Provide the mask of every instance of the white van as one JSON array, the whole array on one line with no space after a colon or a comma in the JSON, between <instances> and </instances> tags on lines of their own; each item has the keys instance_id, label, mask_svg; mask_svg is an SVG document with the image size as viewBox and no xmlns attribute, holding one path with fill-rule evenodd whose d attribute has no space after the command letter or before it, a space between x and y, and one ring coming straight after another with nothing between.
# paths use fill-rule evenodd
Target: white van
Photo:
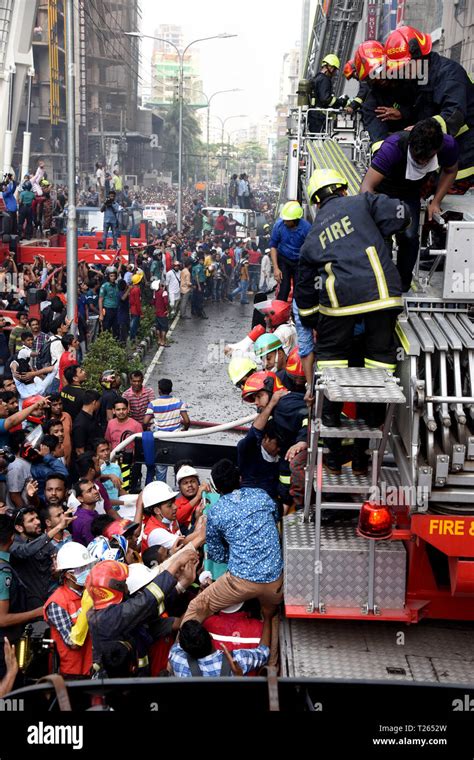
<instances>
[{"instance_id":1,"label":"white van","mask_svg":"<svg viewBox=\"0 0 474 760\"><path fill-rule=\"evenodd\" d=\"M162 204L149 204L144 206L143 212L143 216L144 220L154 223L167 224L167 207Z\"/></svg>"},{"instance_id":2,"label":"white van","mask_svg":"<svg viewBox=\"0 0 474 760\"><path fill-rule=\"evenodd\" d=\"M239 238L246 238L251 237L252 239L256 238L257 226L256 212L252 210L234 208L212 207L206 207L202 210L208 211L214 221L219 214L220 209L224 211L225 216L232 214L233 218L242 226L237 226L236 235Z\"/></svg>"}]
</instances>

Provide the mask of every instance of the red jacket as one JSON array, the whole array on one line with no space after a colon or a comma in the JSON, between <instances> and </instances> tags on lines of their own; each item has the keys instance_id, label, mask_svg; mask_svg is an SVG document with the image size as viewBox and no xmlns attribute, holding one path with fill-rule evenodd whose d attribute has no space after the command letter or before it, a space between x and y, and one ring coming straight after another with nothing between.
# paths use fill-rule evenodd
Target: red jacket
<instances>
[{"instance_id":1,"label":"red jacket","mask_svg":"<svg viewBox=\"0 0 474 760\"><path fill-rule=\"evenodd\" d=\"M64 675L77 675L84 676L88 675L92 666L92 640L90 634L88 634L82 647L74 649L66 645L58 631L52 624L51 626L51 635L55 643L60 659L60 673ZM82 599L79 595L65 585L61 585L48 599L44 606L44 618L48 623L47 612L48 605L53 602L67 612L71 618L74 626L80 611Z\"/></svg>"},{"instance_id":2,"label":"red jacket","mask_svg":"<svg viewBox=\"0 0 474 760\"><path fill-rule=\"evenodd\" d=\"M133 285L129 293L129 298L130 316L142 316L141 299L141 293L139 285Z\"/></svg>"},{"instance_id":3,"label":"red jacket","mask_svg":"<svg viewBox=\"0 0 474 760\"><path fill-rule=\"evenodd\" d=\"M156 291L155 292L154 298L155 312L156 317L168 317L168 303L169 301L167 292L161 289Z\"/></svg>"}]
</instances>

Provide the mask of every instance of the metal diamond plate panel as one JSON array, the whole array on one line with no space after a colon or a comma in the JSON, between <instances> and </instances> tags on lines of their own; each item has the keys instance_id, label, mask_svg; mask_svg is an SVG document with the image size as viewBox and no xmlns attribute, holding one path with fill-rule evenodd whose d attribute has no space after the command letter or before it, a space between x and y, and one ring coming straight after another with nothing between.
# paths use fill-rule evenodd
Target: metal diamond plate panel
<instances>
[{"instance_id":1,"label":"metal diamond plate panel","mask_svg":"<svg viewBox=\"0 0 474 760\"><path fill-rule=\"evenodd\" d=\"M283 665L292 669L290 675L312 677L342 677L352 679L398 680L440 683L474 683L474 663L471 652L464 648L468 640L473 640L474 624L452 624L439 621L424 621L418 625L406 626L399 623L369 622L355 622L317 619L284 621ZM400 633L405 635L404 643L400 644ZM462 651L470 658L462 659ZM394 673L393 668L402 670Z\"/></svg>"},{"instance_id":2,"label":"metal diamond plate panel","mask_svg":"<svg viewBox=\"0 0 474 760\"><path fill-rule=\"evenodd\" d=\"M329 606L347 607L362 606L368 601L368 556L369 542L357 536L353 525L322 525L321 530L321 554L320 600ZM284 588L285 604L290 605L308 605L313 599L314 559L314 524L303 524L299 516L291 515L283 519L284 552L285 564ZM375 602L380 608L403 609L405 599L406 563L405 550L401 542L379 542L376 551L375 578Z\"/></svg>"},{"instance_id":3,"label":"metal diamond plate panel","mask_svg":"<svg viewBox=\"0 0 474 760\"><path fill-rule=\"evenodd\" d=\"M386 370L380 369L371 369L356 367L334 367L323 370L320 377L322 383L334 382L342 386L384 386L387 381L393 382L393 377Z\"/></svg>"},{"instance_id":4,"label":"metal diamond plate panel","mask_svg":"<svg viewBox=\"0 0 474 760\"><path fill-rule=\"evenodd\" d=\"M330 491L334 493L365 493L369 491L372 485L371 478L367 475L355 476L350 467L343 467L340 475L335 475L330 473L323 467L323 491ZM315 480L316 482L317 473L315 473Z\"/></svg>"},{"instance_id":5,"label":"metal diamond plate panel","mask_svg":"<svg viewBox=\"0 0 474 760\"><path fill-rule=\"evenodd\" d=\"M376 428L368 427L363 420L346 420L343 426L339 427L331 427L321 426L320 435L324 438L367 438L378 439L382 437L382 429Z\"/></svg>"},{"instance_id":6,"label":"metal diamond plate panel","mask_svg":"<svg viewBox=\"0 0 474 760\"><path fill-rule=\"evenodd\" d=\"M471 686L474 682L474 662L462 662L455 660L440 659L436 657L431 659L432 664L436 672L439 682L444 683L469 683Z\"/></svg>"},{"instance_id":7,"label":"metal diamond plate panel","mask_svg":"<svg viewBox=\"0 0 474 760\"><path fill-rule=\"evenodd\" d=\"M328 368L322 374L318 382L324 385L327 398L333 401L357 401L369 403L401 403L405 402L405 397L395 378L385 370L374 370L362 368Z\"/></svg>"}]
</instances>

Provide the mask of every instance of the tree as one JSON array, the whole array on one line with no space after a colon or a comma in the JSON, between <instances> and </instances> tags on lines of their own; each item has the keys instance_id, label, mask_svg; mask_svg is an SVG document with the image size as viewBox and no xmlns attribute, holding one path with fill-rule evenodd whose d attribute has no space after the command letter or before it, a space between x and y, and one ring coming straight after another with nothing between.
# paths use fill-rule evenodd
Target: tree
<instances>
[{"instance_id":1,"label":"tree","mask_svg":"<svg viewBox=\"0 0 474 760\"><path fill-rule=\"evenodd\" d=\"M184 103L183 108L183 178L194 174L202 147L199 137L201 132L199 124L192 109ZM173 173L175 179L177 180L178 168L179 124L179 104L176 100L169 108L165 116L162 141L163 149L163 168Z\"/></svg>"}]
</instances>

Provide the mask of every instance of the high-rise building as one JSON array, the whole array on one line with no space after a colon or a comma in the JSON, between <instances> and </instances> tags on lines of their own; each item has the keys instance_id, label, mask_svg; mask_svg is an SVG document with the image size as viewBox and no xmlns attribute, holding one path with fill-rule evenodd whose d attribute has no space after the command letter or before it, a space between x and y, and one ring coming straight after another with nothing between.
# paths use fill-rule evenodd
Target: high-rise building
<instances>
[{"instance_id":1,"label":"high-rise building","mask_svg":"<svg viewBox=\"0 0 474 760\"><path fill-rule=\"evenodd\" d=\"M151 94L146 100L148 106L161 110L173 103L178 98L178 90L180 67L180 58L173 45L182 51L184 47L184 39L182 27L175 25L161 25L154 31L154 36L161 39L155 41L152 55L151 78ZM183 95L186 102L193 106L199 106L204 104L203 85L200 73L200 65L199 48L194 48L184 56L183 65Z\"/></svg>"},{"instance_id":2,"label":"high-rise building","mask_svg":"<svg viewBox=\"0 0 474 760\"><path fill-rule=\"evenodd\" d=\"M138 113L137 94L139 72L137 39L125 36L123 32L139 28L140 9L138 0L77 0L74 4L74 53L76 68L76 112L78 171L82 173L92 172L95 162L102 159L111 169L117 162L125 174L140 175L150 141L150 131L143 131L143 120ZM56 181L66 181L66 61L65 38L65 0L39 0L36 25L33 35L33 54L35 74L32 89L31 128L32 133L31 156L31 169L41 157L45 162L48 174ZM22 141L17 138L15 161L19 162ZM22 133L24 125L20 124L18 135Z\"/></svg>"},{"instance_id":3,"label":"high-rise building","mask_svg":"<svg viewBox=\"0 0 474 760\"><path fill-rule=\"evenodd\" d=\"M468 0L458 0L457 2L444 4L442 23L444 33L443 46L443 54L463 65L469 74L474 78L474 4Z\"/></svg>"},{"instance_id":4,"label":"high-rise building","mask_svg":"<svg viewBox=\"0 0 474 760\"><path fill-rule=\"evenodd\" d=\"M296 93L298 85L299 73L299 65L300 51L299 46L295 46L283 55L280 77L279 96L279 103L286 104L290 107L296 106L297 97Z\"/></svg>"}]
</instances>

